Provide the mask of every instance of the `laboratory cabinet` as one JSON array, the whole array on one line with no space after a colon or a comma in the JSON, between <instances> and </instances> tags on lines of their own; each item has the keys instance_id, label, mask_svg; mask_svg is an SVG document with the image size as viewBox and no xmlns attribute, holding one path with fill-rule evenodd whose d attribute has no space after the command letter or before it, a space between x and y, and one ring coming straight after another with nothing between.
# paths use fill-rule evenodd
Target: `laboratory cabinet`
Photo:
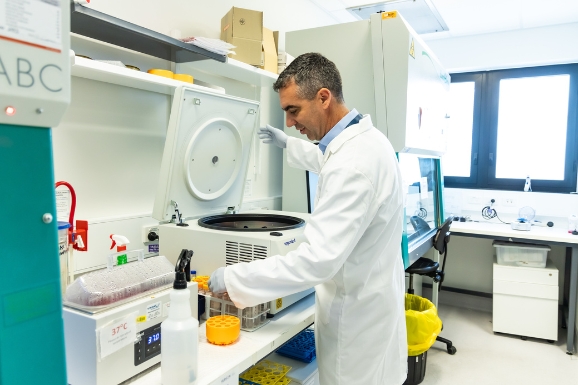
<instances>
[{"instance_id":1,"label":"laboratory cabinet","mask_svg":"<svg viewBox=\"0 0 578 385\"><path fill-rule=\"evenodd\" d=\"M556 341L558 329L558 300L559 296L558 281L558 270L549 258L545 268L500 265L495 261L493 267L493 331L497 332Z\"/></svg>"}]
</instances>

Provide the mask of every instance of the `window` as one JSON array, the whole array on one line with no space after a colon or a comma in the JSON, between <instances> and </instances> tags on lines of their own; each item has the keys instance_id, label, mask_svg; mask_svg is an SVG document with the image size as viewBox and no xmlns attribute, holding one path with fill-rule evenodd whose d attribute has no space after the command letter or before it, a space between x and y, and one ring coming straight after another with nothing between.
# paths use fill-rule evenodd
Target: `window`
<instances>
[{"instance_id":1,"label":"window","mask_svg":"<svg viewBox=\"0 0 578 385\"><path fill-rule=\"evenodd\" d=\"M531 178L533 191L556 192L576 191L576 158L578 154L578 113L578 64L482 72L452 75L450 90L450 122L448 128L448 149L443 158L443 167L446 187L481 188L512 190L522 190L527 176Z\"/></svg>"}]
</instances>

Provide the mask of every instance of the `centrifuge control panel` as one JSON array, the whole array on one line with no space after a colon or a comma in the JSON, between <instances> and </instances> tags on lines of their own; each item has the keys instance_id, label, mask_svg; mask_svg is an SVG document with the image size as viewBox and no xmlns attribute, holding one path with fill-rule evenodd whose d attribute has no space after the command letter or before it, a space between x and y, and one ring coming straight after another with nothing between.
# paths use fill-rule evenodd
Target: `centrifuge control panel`
<instances>
[{"instance_id":1,"label":"centrifuge control panel","mask_svg":"<svg viewBox=\"0 0 578 385\"><path fill-rule=\"evenodd\" d=\"M146 361L160 354L161 352L161 325L160 323L151 327L140 332L140 341L134 344L134 361L135 367Z\"/></svg>"}]
</instances>

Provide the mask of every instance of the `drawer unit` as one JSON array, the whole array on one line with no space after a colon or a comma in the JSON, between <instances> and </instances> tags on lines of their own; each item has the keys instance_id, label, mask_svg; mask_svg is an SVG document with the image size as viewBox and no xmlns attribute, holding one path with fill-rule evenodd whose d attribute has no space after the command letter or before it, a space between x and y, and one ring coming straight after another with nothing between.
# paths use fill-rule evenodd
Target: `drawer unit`
<instances>
[{"instance_id":1,"label":"drawer unit","mask_svg":"<svg viewBox=\"0 0 578 385\"><path fill-rule=\"evenodd\" d=\"M499 265L495 262L493 268L494 275L493 280L493 331L498 332L557 341L558 323L558 270L549 259L545 268L520 267Z\"/></svg>"}]
</instances>

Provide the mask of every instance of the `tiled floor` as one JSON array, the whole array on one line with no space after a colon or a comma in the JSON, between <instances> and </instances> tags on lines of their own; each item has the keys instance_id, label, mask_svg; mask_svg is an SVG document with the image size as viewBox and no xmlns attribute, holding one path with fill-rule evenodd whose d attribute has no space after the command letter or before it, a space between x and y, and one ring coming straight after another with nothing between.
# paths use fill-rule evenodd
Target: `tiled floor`
<instances>
[{"instance_id":1,"label":"tiled floor","mask_svg":"<svg viewBox=\"0 0 578 385\"><path fill-rule=\"evenodd\" d=\"M560 329L559 340L551 345L545 341L531 338L524 342L520 337L492 333L491 313L443 304L439 304L439 313L444 323L444 329L441 335L451 340L458 351L454 356L447 354L444 344L438 342L429 350L424 385L510 385L517 384L532 385L578 385L578 355L570 356L566 354L566 330Z\"/></svg>"}]
</instances>

